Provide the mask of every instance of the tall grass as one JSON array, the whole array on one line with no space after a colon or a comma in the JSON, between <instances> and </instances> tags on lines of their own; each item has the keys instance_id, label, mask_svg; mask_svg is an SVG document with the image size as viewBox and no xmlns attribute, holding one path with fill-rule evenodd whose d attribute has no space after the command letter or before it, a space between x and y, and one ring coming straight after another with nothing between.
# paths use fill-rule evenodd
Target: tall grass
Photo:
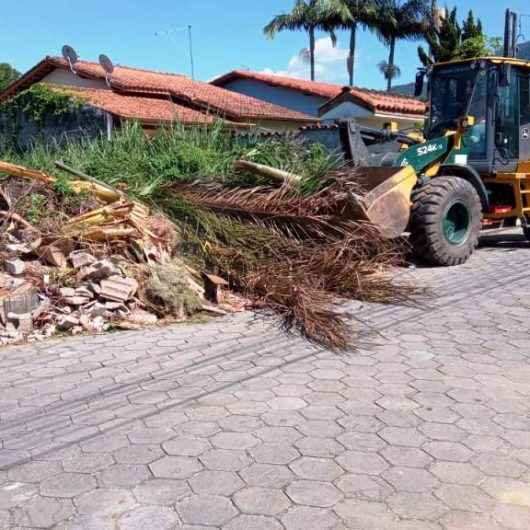
<instances>
[{"instance_id":1,"label":"tall grass","mask_svg":"<svg viewBox=\"0 0 530 530\"><path fill-rule=\"evenodd\" d=\"M308 145L281 139L264 141L254 134L237 134L227 129L220 122L210 126L188 127L177 126L160 128L153 137L147 136L137 123L126 124L110 141L105 138L82 138L60 144L40 142L24 152L8 151L0 154L1 158L55 174L61 173L54 165L54 161L59 159L71 166L112 185L124 183L132 195L146 199L161 192L159 188L178 181L216 181L231 186L245 186L262 183L252 175L236 175L232 168L233 162L239 158L244 158L294 172L309 180L319 179L340 164L339 159L318 145Z\"/></svg>"}]
</instances>

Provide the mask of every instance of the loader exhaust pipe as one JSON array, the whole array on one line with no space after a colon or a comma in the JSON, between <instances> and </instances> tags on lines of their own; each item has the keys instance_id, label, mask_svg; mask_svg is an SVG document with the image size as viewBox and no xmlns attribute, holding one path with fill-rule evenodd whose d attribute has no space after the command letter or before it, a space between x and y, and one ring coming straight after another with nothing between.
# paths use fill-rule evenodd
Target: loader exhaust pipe
<instances>
[{"instance_id":1,"label":"loader exhaust pipe","mask_svg":"<svg viewBox=\"0 0 530 530\"><path fill-rule=\"evenodd\" d=\"M503 53L504 57L508 58L512 58L516 57L517 53L517 21L518 19L517 14L509 9L507 9L505 15L504 49Z\"/></svg>"}]
</instances>

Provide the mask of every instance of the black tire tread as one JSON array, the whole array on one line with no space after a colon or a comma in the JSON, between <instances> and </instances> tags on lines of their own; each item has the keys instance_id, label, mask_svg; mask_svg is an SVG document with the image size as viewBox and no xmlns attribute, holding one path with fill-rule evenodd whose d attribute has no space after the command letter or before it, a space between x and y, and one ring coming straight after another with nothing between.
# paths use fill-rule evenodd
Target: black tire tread
<instances>
[{"instance_id":1,"label":"black tire tread","mask_svg":"<svg viewBox=\"0 0 530 530\"><path fill-rule=\"evenodd\" d=\"M481 205L479 196L474 187L467 181L458 177L445 176L435 178L425 185L413 192L412 197L410 232L410 242L415 254L429 263L435 265L455 266L464 263L471 255L477 246L481 224ZM472 216L473 225L467 241L459 247L457 254L449 252L448 244L440 238L438 228L439 223L437 216L441 207L448 197L460 193L464 193L471 197L475 210Z\"/></svg>"}]
</instances>

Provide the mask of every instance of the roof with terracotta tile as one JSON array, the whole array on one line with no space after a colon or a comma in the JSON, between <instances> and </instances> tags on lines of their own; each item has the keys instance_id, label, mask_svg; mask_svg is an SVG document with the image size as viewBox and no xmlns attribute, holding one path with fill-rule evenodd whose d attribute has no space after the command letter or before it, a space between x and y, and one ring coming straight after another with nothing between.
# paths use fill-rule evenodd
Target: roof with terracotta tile
<instances>
[{"instance_id":1,"label":"roof with terracotta tile","mask_svg":"<svg viewBox=\"0 0 530 530\"><path fill-rule=\"evenodd\" d=\"M302 92L311 95L319 96L327 99L334 98L342 92L342 86L337 84L326 83L270 74L240 70L235 70L216 78L210 82L217 86L222 86L226 83L236 79L246 79L259 81L274 86L286 88Z\"/></svg>"},{"instance_id":2,"label":"roof with terracotta tile","mask_svg":"<svg viewBox=\"0 0 530 530\"><path fill-rule=\"evenodd\" d=\"M316 119L307 115L218 87L211 84L193 80L183 75L165 73L117 65L110 79L112 90L132 95L170 96L182 104L201 110L208 110L234 120L269 120L307 122L314 122ZM22 88L40 80L56 68L66 69L68 67L64 59L56 57L47 57L0 94L0 101L11 96ZM105 72L98 63L78 60L75 64L76 75L91 79L105 79Z\"/></svg>"},{"instance_id":3,"label":"roof with terracotta tile","mask_svg":"<svg viewBox=\"0 0 530 530\"><path fill-rule=\"evenodd\" d=\"M136 119L144 123L153 124L176 122L187 124L199 124L210 123L214 122L214 117L205 113L177 104L168 99L126 95L106 89L101 89L52 85L48 85L54 90L71 93L85 101L91 105L102 109L117 116L128 119Z\"/></svg>"},{"instance_id":4,"label":"roof with terracotta tile","mask_svg":"<svg viewBox=\"0 0 530 530\"><path fill-rule=\"evenodd\" d=\"M213 80L211 84L222 86L235 79L248 79L262 82L274 86L295 90L303 93L322 97L331 100L324 104L324 108L333 103L334 98L343 98L345 92L349 92L351 97L355 98L357 103L373 111L390 112L405 114L415 114L420 115L426 112L425 104L417 99L410 96L356 87L344 87L340 85L306 80L283 76L239 70L235 70Z\"/></svg>"},{"instance_id":5,"label":"roof with terracotta tile","mask_svg":"<svg viewBox=\"0 0 530 530\"><path fill-rule=\"evenodd\" d=\"M345 101L352 101L360 105L368 108L374 112L381 112L386 113L421 117L425 115L427 110L426 104L420 100L410 96L380 91L345 87L342 93L324 104L320 109L321 116L335 106Z\"/></svg>"}]
</instances>

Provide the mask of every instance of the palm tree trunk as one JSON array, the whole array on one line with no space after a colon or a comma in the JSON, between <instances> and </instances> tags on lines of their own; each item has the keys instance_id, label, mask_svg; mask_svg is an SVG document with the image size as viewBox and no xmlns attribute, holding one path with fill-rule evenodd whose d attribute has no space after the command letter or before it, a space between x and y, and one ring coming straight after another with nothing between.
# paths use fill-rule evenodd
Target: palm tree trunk
<instances>
[{"instance_id":1,"label":"palm tree trunk","mask_svg":"<svg viewBox=\"0 0 530 530\"><path fill-rule=\"evenodd\" d=\"M355 63L356 43L357 23L353 22L351 27L350 38L350 47L348 61L349 83L350 86L353 86L354 82L354 69Z\"/></svg>"},{"instance_id":2,"label":"palm tree trunk","mask_svg":"<svg viewBox=\"0 0 530 530\"><path fill-rule=\"evenodd\" d=\"M387 91L391 91L392 87L393 73L393 68L395 60L395 50L396 40L393 36L390 41L390 49L388 63L388 68L389 66L387 77Z\"/></svg>"},{"instance_id":3,"label":"palm tree trunk","mask_svg":"<svg viewBox=\"0 0 530 530\"><path fill-rule=\"evenodd\" d=\"M310 48L310 54L311 76L311 80L314 81L315 79L315 31L313 27L312 26L309 30Z\"/></svg>"}]
</instances>

